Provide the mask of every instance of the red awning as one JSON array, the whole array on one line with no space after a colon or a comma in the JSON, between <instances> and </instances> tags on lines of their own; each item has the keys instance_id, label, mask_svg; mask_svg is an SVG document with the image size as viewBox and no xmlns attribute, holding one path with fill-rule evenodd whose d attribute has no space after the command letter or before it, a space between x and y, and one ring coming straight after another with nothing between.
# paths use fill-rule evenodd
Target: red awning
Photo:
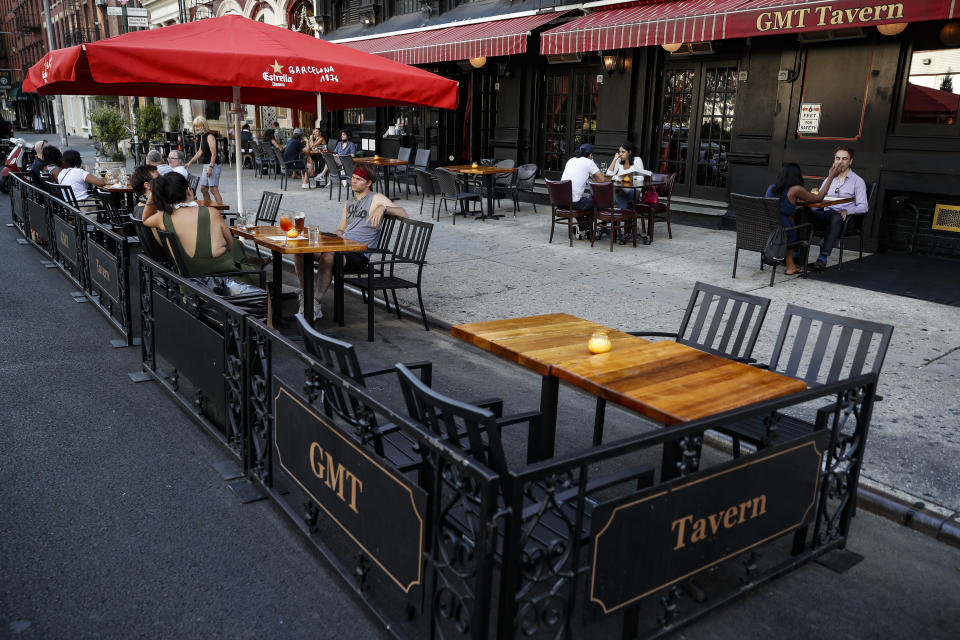
<instances>
[{"instance_id":1,"label":"red awning","mask_svg":"<svg viewBox=\"0 0 960 640\"><path fill-rule=\"evenodd\" d=\"M599 10L545 32L541 35L541 53L547 55L702 41L872 26L901 22L916 22L960 17L960 0L902 0L896 3L881 3L871 0L667 0L660 2Z\"/></svg>"},{"instance_id":2,"label":"red awning","mask_svg":"<svg viewBox=\"0 0 960 640\"><path fill-rule=\"evenodd\" d=\"M533 30L566 13L561 11L458 26L454 26L352 41L334 41L358 50L382 56L406 64L425 64L444 61L464 60L476 57L492 57L524 53L527 49L527 38Z\"/></svg>"}]
</instances>

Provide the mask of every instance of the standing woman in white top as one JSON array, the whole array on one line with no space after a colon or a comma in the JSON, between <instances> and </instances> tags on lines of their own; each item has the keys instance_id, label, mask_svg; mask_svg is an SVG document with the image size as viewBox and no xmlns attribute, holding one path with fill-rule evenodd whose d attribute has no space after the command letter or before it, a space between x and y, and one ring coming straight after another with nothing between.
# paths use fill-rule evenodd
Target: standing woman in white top
<instances>
[{"instance_id":1,"label":"standing woman in white top","mask_svg":"<svg viewBox=\"0 0 960 640\"><path fill-rule=\"evenodd\" d=\"M88 184L100 187L105 185L105 179L88 172L81 168L82 161L79 152L75 150L68 150L62 153L63 167L56 177L58 184L71 186L78 203L85 200L89 197Z\"/></svg>"},{"instance_id":2,"label":"standing woman in white top","mask_svg":"<svg viewBox=\"0 0 960 640\"><path fill-rule=\"evenodd\" d=\"M641 158L634 154L634 147L631 142L625 141L620 146L606 171L606 175L618 179L626 175L630 175L632 181L636 180L638 185L642 183L642 176L651 176L652 172L645 170ZM622 209L627 208L629 201L636 198L636 189L628 188L618 188L615 198L616 206Z\"/></svg>"}]
</instances>

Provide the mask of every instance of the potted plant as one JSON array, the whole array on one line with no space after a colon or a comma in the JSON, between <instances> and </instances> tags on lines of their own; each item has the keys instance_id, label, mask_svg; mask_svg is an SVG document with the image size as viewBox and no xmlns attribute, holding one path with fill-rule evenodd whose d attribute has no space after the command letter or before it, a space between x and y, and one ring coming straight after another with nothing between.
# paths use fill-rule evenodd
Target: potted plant
<instances>
[{"instance_id":1,"label":"potted plant","mask_svg":"<svg viewBox=\"0 0 960 640\"><path fill-rule=\"evenodd\" d=\"M169 131L174 132L181 132L184 123L181 106L178 102L176 109L169 117Z\"/></svg>"},{"instance_id":2,"label":"potted plant","mask_svg":"<svg viewBox=\"0 0 960 640\"><path fill-rule=\"evenodd\" d=\"M93 140L99 144L97 160L100 170L113 169L118 170L126 165L126 158L119 148L119 143L130 136L122 114L117 107L110 105L104 105L96 108L90 112L89 117L91 124L91 133Z\"/></svg>"},{"instance_id":3,"label":"potted plant","mask_svg":"<svg viewBox=\"0 0 960 640\"><path fill-rule=\"evenodd\" d=\"M161 135L163 131L163 117L160 105L146 105L135 110L138 135L141 140L150 141L160 141Z\"/></svg>"}]
</instances>

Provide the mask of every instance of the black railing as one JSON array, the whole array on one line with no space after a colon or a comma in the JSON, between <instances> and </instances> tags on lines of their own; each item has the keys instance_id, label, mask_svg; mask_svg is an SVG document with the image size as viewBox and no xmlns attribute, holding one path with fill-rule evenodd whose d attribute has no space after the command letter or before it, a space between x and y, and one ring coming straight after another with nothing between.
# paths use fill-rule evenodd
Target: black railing
<instances>
[{"instance_id":1,"label":"black railing","mask_svg":"<svg viewBox=\"0 0 960 640\"><path fill-rule=\"evenodd\" d=\"M132 309L131 252L139 247L139 242L128 225L120 226L106 223L98 219L97 214L87 214L27 182L15 173L11 193L12 221L27 240L45 255L76 285L83 296L97 307L124 337L115 346L131 346L136 343Z\"/></svg>"},{"instance_id":2,"label":"black railing","mask_svg":"<svg viewBox=\"0 0 960 640\"><path fill-rule=\"evenodd\" d=\"M142 367L199 423L231 452L252 486L272 498L392 634L398 637L540 638L661 637L811 559L846 544L878 379L871 374L632 437L497 473L408 417L395 387L375 393L303 352L302 347L200 285L141 255L138 259ZM13 224L89 292L97 276L82 273L99 248L114 256L125 237L19 181L14 190ZM701 464L701 444L706 431L761 417L770 435L783 413L811 419L812 433L735 459ZM72 233L77 246L86 246L86 257L55 241L56 233ZM679 452L658 476L650 465L660 463L667 448ZM351 409L348 415L336 409L344 394ZM523 435L506 433L521 452ZM390 452L404 450L407 462Z\"/></svg>"}]
</instances>

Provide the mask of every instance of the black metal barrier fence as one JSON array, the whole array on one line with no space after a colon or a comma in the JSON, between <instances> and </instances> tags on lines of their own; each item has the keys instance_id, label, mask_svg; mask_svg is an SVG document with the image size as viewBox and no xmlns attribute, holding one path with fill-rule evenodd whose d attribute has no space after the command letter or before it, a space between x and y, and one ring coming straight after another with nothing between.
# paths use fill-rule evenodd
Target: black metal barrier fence
<instances>
[{"instance_id":1,"label":"black metal barrier fence","mask_svg":"<svg viewBox=\"0 0 960 640\"><path fill-rule=\"evenodd\" d=\"M105 316L123 337L118 346L130 346L135 344L133 316L131 305L131 254L140 244L132 229L104 223L22 179L19 175L13 174L14 180L10 195L13 224L27 240L52 261Z\"/></svg>"},{"instance_id":2,"label":"black metal barrier fence","mask_svg":"<svg viewBox=\"0 0 960 640\"><path fill-rule=\"evenodd\" d=\"M144 365L193 417L215 434L243 465L248 479L274 500L396 637L539 638L658 637L822 554L846 544L877 380L868 375L533 464L498 474L411 420L401 406L324 366L282 335L207 291L140 255ZM811 415L818 428L808 435L704 468L699 463L703 432L745 419L761 417L772 431L781 410ZM648 463L660 460L665 445L680 448L679 477L659 482ZM386 433L406 442L407 464L390 447Z\"/></svg>"}]
</instances>

